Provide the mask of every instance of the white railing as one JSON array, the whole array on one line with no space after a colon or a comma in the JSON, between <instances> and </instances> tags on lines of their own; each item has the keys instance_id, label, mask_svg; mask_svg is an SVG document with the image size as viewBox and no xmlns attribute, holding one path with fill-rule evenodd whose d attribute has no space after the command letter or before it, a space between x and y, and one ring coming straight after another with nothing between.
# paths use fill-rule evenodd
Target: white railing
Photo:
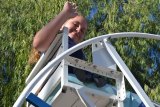
<instances>
[{"instance_id":1,"label":"white railing","mask_svg":"<svg viewBox=\"0 0 160 107\"><path fill-rule=\"evenodd\" d=\"M29 94L33 88L37 83L46 73L50 73L51 72L50 68L54 67L55 65L59 63L68 56L78 50L86 46L91 45L91 44L99 41L104 41L104 44L106 41L103 40L107 40L108 38L112 39L113 38L130 37L150 38L160 40L160 36L158 35L144 33L132 32L123 32L125 33L121 33L109 34L100 36L90 39L78 44L75 46L65 51L58 56L46 65L32 80L25 88L14 104L13 107L21 107L25 99ZM116 50L112 50L112 49L113 48L106 44L107 50L109 49L111 51L109 52L116 63L120 68L131 85L135 90L138 95L147 107L154 107L153 104L143 90L139 85L139 84L132 74L129 70L123 63L120 57L118 57L118 55L112 53ZM121 68L124 67L126 68ZM119 58L116 58L117 57ZM127 73L128 72L130 73Z\"/></svg>"}]
</instances>

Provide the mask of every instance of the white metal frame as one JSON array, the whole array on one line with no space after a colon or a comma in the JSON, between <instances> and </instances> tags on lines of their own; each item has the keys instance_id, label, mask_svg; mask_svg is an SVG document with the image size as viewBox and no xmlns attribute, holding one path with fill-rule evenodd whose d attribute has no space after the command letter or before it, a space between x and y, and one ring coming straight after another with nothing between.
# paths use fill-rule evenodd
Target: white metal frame
<instances>
[{"instance_id":1,"label":"white metal frame","mask_svg":"<svg viewBox=\"0 0 160 107\"><path fill-rule=\"evenodd\" d=\"M145 33L131 32L125 32L123 33L119 33L104 35L90 39L78 44L75 46L65 51L58 56L47 64L32 80L33 81L30 81L21 94L18 98L16 102L14 103L13 107L21 107L25 99L29 94L33 88L42 77L47 73L49 73L49 75L52 71L48 69L50 69L55 66L55 65L59 63L68 56L74 52L86 46L91 45L91 44L99 41L103 41L104 45L105 43L106 48L116 63L122 71L124 75L127 79L131 85L133 87L140 98L144 103L146 106L147 107L154 107L153 103L150 100L146 94L140 86L139 84L132 74L128 68L124 63L121 58L113 47L107 40L108 38L113 39L111 38L129 37L135 37L146 38L150 38L160 40L160 36L158 35L149 34ZM67 83L71 85L73 84L69 83ZM80 88L82 87L78 86L76 86ZM122 83L119 84L123 84L123 81ZM85 89L85 87L82 88ZM90 90L92 90L91 88Z\"/></svg>"},{"instance_id":2,"label":"white metal frame","mask_svg":"<svg viewBox=\"0 0 160 107\"><path fill-rule=\"evenodd\" d=\"M89 92L99 95L99 94L102 96L105 95L105 97L106 97L119 101L120 104L121 102L121 106L117 106L119 107L123 107L123 101L126 97L126 94L124 80L124 75L120 72L117 71L113 69L107 68L100 66L95 65L79 59L71 57L67 56L69 57L64 58L66 59L66 64L74 67L89 71L90 72L100 75L110 78L115 79L116 81L117 91L117 95L113 95L108 93L106 94L103 93L99 91L96 90L96 92L94 89L92 90L88 88L84 88L85 86L80 87L82 88L77 88L77 85L72 84L71 87L73 87L78 90L80 91L81 96L84 96L86 92ZM86 102L90 102L89 100L87 101L85 100L89 98L87 98L83 97L85 101ZM65 85L69 86L71 85L67 84ZM92 106L87 106L90 107L94 107ZM102 93L101 95L100 92L101 93Z\"/></svg>"},{"instance_id":3,"label":"white metal frame","mask_svg":"<svg viewBox=\"0 0 160 107\"><path fill-rule=\"evenodd\" d=\"M53 41L51 45L45 54L42 54L42 55L36 64L35 67L34 67L29 75L26 80L26 84L28 84L36 75L45 65L46 62L49 58L51 55L53 57L52 53L53 54L57 53L55 51L58 50L59 47L62 41L62 35L57 35L57 36L54 41L54 43ZM55 49L55 50L53 53L53 48L52 50L53 46Z\"/></svg>"}]
</instances>

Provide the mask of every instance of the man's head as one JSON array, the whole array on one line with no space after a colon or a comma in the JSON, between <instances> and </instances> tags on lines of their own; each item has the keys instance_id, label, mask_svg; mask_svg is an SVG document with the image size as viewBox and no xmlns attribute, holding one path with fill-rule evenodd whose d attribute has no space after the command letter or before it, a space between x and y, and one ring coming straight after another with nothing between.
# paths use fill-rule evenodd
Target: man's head
<instances>
[{"instance_id":1,"label":"man's head","mask_svg":"<svg viewBox=\"0 0 160 107\"><path fill-rule=\"evenodd\" d=\"M69 32L69 37L74 40L75 43L79 43L80 42L84 39L84 35L87 29L87 23L86 19L82 16L79 15L75 17L68 20L64 25L64 26L68 28Z\"/></svg>"}]
</instances>

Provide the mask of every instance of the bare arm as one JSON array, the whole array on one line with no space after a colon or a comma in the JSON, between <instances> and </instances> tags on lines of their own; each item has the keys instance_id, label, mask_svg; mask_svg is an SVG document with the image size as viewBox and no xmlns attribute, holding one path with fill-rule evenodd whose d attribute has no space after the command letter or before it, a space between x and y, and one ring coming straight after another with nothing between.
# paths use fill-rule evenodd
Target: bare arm
<instances>
[{"instance_id":1,"label":"bare arm","mask_svg":"<svg viewBox=\"0 0 160 107\"><path fill-rule=\"evenodd\" d=\"M64 6L62 11L53 19L39 31L36 34L33 41L33 47L40 51L41 52L45 52L49 47L51 43L54 39L56 35L62 26L68 19L76 16L77 14L77 10L75 4L68 2L66 2Z\"/></svg>"}]
</instances>

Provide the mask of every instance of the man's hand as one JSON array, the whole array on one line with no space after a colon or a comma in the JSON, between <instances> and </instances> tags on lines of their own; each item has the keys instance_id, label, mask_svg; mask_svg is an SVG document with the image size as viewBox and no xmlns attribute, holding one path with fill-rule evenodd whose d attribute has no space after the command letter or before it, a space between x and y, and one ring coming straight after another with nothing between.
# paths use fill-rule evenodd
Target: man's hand
<instances>
[{"instance_id":1,"label":"man's hand","mask_svg":"<svg viewBox=\"0 0 160 107\"><path fill-rule=\"evenodd\" d=\"M71 18L72 18L78 15L77 8L76 4L72 2L67 1L64 5L64 6L62 11L66 12L66 13L70 19Z\"/></svg>"}]
</instances>

